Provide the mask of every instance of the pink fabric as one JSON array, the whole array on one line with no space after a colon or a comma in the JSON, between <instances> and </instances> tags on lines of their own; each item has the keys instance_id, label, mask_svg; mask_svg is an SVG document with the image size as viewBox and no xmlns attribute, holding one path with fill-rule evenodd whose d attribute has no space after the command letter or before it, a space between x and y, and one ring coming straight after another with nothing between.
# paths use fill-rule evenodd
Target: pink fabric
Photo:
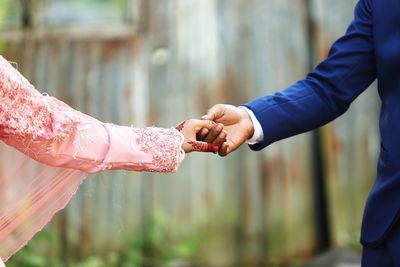
<instances>
[{"instance_id":1,"label":"pink fabric","mask_svg":"<svg viewBox=\"0 0 400 267\"><path fill-rule=\"evenodd\" d=\"M35 233L43 228L57 211L64 208L87 174L78 170L50 167L32 160L23 154L8 146L1 144L0 148L0 152L2 156L0 173L1 177L0 184L0 255L3 260L7 261L10 256L17 251L31 239Z\"/></svg>"},{"instance_id":2,"label":"pink fabric","mask_svg":"<svg viewBox=\"0 0 400 267\"><path fill-rule=\"evenodd\" d=\"M165 129L152 127L146 128L136 128L103 123L70 107L64 103L50 96L41 94L15 69L0 55L0 139L11 147L16 148L19 152L3 145L1 152L2 157L0 175L0 257L5 261L14 253L33 237L35 233L44 227L55 213L66 205L88 172L93 173L108 169L120 169L140 171L175 172L184 157L182 147L183 137L175 128Z\"/></svg>"}]
</instances>

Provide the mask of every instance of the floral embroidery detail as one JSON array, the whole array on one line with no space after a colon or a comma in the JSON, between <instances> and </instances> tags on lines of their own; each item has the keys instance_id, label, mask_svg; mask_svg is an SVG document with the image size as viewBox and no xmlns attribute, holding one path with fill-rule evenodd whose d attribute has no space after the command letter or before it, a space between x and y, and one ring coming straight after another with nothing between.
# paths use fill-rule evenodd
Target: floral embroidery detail
<instances>
[{"instance_id":1,"label":"floral embroidery detail","mask_svg":"<svg viewBox=\"0 0 400 267\"><path fill-rule=\"evenodd\" d=\"M174 172L177 170L178 166L183 159L185 154L182 148L182 145L184 140L183 135L173 128L168 129L151 127L145 128L131 128L137 134L138 138L136 142L141 148L142 151L152 156L153 160L154 170L152 171L163 172Z\"/></svg>"},{"instance_id":2,"label":"floral embroidery detail","mask_svg":"<svg viewBox=\"0 0 400 267\"><path fill-rule=\"evenodd\" d=\"M2 133L23 136L29 135L34 139L38 137L46 139L62 140L70 134L73 128L74 117L72 112L68 112L69 107L66 105L57 105L52 97L40 94L7 60L0 56L0 122Z\"/></svg>"},{"instance_id":3,"label":"floral embroidery detail","mask_svg":"<svg viewBox=\"0 0 400 267\"><path fill-rule=\"evenodd\" d=\"M93 124L80 124L76 125L77 135L75 139L72 144L74 145L76 149L72 156L75 160L79 152L81 152L85 151L85 147L95 143L97 139L98 136L99 138L104 140L104 144L107 145L109 144L109 140L107 139L105 134L101 135L102 134L88 134L91 127L93 127ZM94 161L97 162L96 158Z\"/></svg>"}]
</instances>

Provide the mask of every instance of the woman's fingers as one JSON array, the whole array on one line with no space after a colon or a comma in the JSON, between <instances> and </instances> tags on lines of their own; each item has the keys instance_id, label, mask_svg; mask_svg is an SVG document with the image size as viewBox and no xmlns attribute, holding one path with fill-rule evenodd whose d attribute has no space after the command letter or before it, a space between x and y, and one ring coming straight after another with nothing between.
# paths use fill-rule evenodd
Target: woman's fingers
<instances>
[{"instance_id":1,"label":"woman's fingers","mask_svg":"<svg viewBox=\"0 0 400 267\"><path fill-rule=\"evenodd\" d=\"M183 146L184 150L188 153L192 151L209 152L217 153L217 152L221 151L221 146L225 141L226 143L227 133L223 131L224 127L222 124L218 124L212 121L206 120L202 120L193 119L182 122L175 128L179 131L184 135L185 141Z\"/></svg>"},{"instance_id":2,"label":"woman's fingers","mask_svg":"<svg viewBox=\"0 0 400 267\"><path fill-rule=\"evenodd\" d=\"M203 120L193 119L188 121L192 122L196 127L196 133L200 132L203 129L207 129L209 131L213 129L217 124L213 121L209 120Z\"/></svg>"},{"instance_id":3,"label":"woman's fingers","mask_svg":"<svg viewBox=\"0 0 400 267\"><path fill-rule=\"evenodd\" d=\"M193 151L204 152L211 152L215 153L218 152L219 148L217 145L204 142L198 141L189 141L188 144L192 146L193 150Z\"/></svg>"}]
</instances>

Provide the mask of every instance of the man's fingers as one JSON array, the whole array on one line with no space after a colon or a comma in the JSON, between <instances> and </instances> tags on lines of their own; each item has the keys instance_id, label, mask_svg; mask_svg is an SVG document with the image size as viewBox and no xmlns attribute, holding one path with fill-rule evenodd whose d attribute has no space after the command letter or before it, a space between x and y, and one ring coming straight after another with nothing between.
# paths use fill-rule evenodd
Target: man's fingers
<instances>
[{"instance_id":1,"label":"man's fingers","mask_svg":"<svg viewBox=\"0 0 400 267\"><path fill-rule=\"evenodd\" d=\"M205 142L195 141L189 141L188 144L192 145L193 151L204 152L211 152L215 153L218 152L218 146L214 144L210 144Z\"/></svg>"},{"instance_id":2,"label":"man's fingers","mask_svg":"<svg viewBox=\"0 0 400 267\"><path fill-rule=\"evenodd\" d=\"M216 124L210 129L208 134L204 140L201 140L208 143L214 143L215 139L220 135L223 130L224 126L221 124Z\"/></svg>"}]
</instances>

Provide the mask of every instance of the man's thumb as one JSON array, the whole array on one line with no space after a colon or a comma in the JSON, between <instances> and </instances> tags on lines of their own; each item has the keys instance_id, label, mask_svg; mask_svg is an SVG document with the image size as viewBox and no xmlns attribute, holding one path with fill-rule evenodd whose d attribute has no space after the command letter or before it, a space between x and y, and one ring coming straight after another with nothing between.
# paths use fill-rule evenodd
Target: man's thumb
<instances>
[{"instance_id":1,"label":"man's thumb","mask_svg":"<svg viewBox=\"0 0 400 267\"><path fill-rule=\"evenodd\" d=\"M222 117L223 113L223 109L222 105L218 105L220 104L214 106L208 110L206 115L202 116L203 121L204 120L208 120L215 121L221 117Z\"/></svg>"}]
</instances>

